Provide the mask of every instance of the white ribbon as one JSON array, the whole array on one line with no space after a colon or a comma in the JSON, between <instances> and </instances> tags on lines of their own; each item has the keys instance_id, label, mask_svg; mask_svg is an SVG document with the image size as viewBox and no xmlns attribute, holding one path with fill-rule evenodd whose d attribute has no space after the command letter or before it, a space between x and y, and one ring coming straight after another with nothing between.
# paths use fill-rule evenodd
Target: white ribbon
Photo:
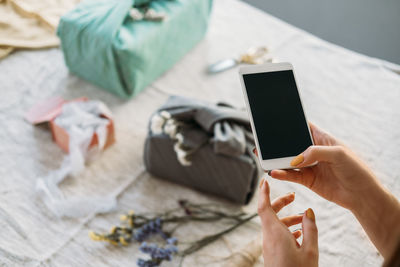
<instances>
[{"instance_id":1,"label":"white ribbon","mask_svg":"<svg viewBox=\"0 0 400 267\"><path fill-rule=\"evenodd\" d=\"M59 169L50 172L46 177L38 179L36 185L36 191L43 200L47 207L58 217L81 217L86 216L94 212L101 213L109 211L116 206L116 201L115 197L74 197L66 199L64 195L58 186L63 180L69 176L77 176L84 170L86 162L95 158L104 147L107 139L107 125L110 123L108 119L99 116L103 114L110 116L110 112L102 102L96 101L86 101L82 102L70 102L64 105L61 114L55 119L54 123L65 130L69 136L69 153L64 159ZM98 138L98 147L88 148L95 132Z\"/></svg>"}]
</instances>

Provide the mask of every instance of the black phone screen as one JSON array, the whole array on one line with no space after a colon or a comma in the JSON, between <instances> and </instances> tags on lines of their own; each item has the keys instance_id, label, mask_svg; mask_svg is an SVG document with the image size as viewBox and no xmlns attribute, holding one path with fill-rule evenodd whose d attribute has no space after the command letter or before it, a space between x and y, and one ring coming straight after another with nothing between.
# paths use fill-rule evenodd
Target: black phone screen
<instances>
[{"instance_id":1,"label":"black phone screen","mask_svg":"<svg viewBox=\"0 0 400 267\"><path fill-rule=\"evenodd\" d=\"M243 77L258 140L263 160L295 156L299 154L312 144L311 140L296 84L292 70L249 74L244 74Z\"/></svg>"}]
</instances>

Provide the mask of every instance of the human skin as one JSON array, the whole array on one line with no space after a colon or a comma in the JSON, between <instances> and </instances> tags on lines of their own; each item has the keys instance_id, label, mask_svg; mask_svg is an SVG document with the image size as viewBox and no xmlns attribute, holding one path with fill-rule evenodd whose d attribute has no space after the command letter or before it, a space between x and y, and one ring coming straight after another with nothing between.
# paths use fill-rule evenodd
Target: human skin
<instances>
[{"instance_id":1,"label":"human skin","mask_svg":"<svg viewBox=\"0 0 400 267\"><path fill-rule=\"evenodd\" d=\"M318 234L314 212L310 209L306 210L303 215L296 215L283 218L279 220L276 214L282 207L287 205L294 200L295 194L291 193L276 200L271 204L270 197L270 191L269 186L266 180L263 178L260 184L260 189L258 203L258 213L261 219L263 238L263 254L265 267L274 266L286 267L297 266L301 267L304 266L318 266ZM291 233L288 228L290 225L302 223L302 231L298 231ZM303 240L301 246L296 240L301 234L303 232Z\"/></svg>"},{"instance_id":2,"label":"human skin","mask_svg":"<svg viewBox=\"0 0 400 267\"><path fill-rule=\"evenodd\" d=\"M390 257L400 239L400 202L387 190L383 186L371 170L349 149L337 140L314 125L310 123L310 127L315 145L311 146L292 161L291 165L298 169L292 170L273 170L269 173L271 177L276 179L299 183L307 187L324 198L337 204L351 211L360 223L375 246L385 259ZM306 166L319 162L315 165L310 167Z\"/></svg>"}]
</instances>

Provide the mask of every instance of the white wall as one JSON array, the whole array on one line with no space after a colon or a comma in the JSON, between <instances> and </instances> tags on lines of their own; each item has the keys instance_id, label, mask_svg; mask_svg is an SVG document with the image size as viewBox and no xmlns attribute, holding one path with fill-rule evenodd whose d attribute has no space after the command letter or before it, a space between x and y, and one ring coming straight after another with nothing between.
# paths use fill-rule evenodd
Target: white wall
<instances>
[{"instance_id":1,"label":"white wall","mask_svg":"<svg viewBox=\"0 0 400 267\"><path fill-rule=\"evenodd\" d=\"M400 0L242 0L273 15L328 41L358 52L383 59L400 64Z\"/></svg>"}]
</instances>

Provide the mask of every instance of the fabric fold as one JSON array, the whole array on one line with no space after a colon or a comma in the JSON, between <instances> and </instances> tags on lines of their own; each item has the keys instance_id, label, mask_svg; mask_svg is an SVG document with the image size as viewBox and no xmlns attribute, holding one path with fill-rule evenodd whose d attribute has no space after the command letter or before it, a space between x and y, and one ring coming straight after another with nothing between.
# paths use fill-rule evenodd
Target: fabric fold
<instances>
[{"instance_id":1,"label":"fabric fold","mask_svg":"<svg viewBox=\"0 0 400 267\"><path fill-rule=\"evenodd\" d=\"M187 149L196 150L201 146L208 142L213 143L214 152L217 154L223 154L229 156L238 156L244 153L247 144L246 137L251 132L248 117L245 110L240 110L224 105L213 105L209 103L178 96L171 96L165 105L160 108L158 112L162 111L167 112L169 117L175 120L174 124L180 127L179 133L184 137L182 143ZM199 125L203 129L199 131Z\"/></svg>"},{"instance_id":2,"label":"fabric fold","mask_svg":"<svg viewBox=\"0 0 400 267\"><path fill-rule=\"evenodd\" d=\"M74 7L80 0L43 0L39 1L33 0L2 0L0 3L0 59L5 57L16 49L37 49L55 47L59 46L59 40L55 33L57 27L61 16Z\"/></svg>"}]
</instances>

